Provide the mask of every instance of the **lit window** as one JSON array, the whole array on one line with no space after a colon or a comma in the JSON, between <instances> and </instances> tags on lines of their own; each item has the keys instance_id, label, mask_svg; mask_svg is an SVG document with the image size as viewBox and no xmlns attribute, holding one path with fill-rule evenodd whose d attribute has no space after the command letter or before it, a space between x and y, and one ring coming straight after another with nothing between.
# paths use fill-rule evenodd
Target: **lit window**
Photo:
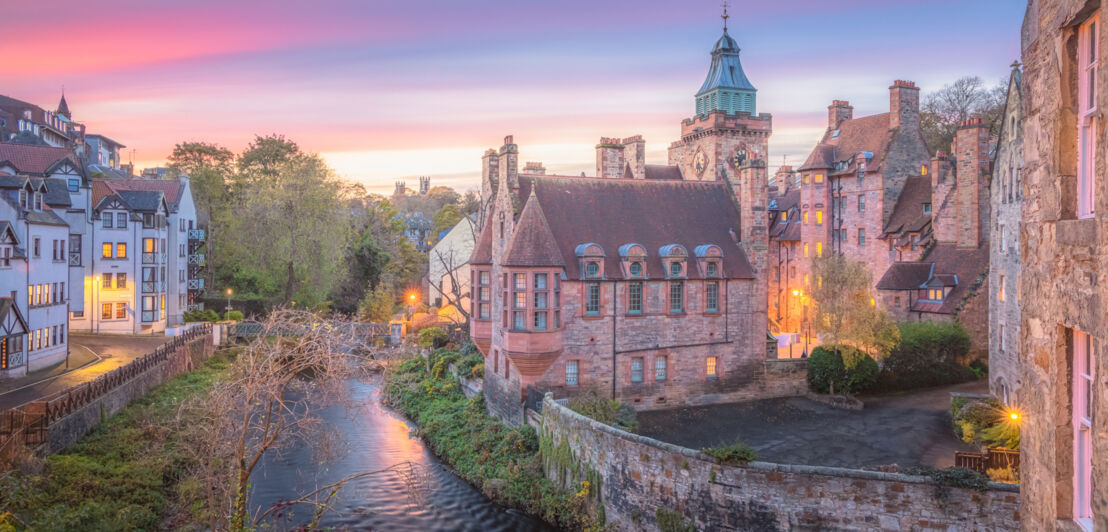
<instances>
[{"instance_id":1,"label":"lit window","mask_svg":"<svg viewBox=\"0 0 1108 532\"><path fill-rule=\"evenodd\" d=\"M821 225L823 222L822 210L817 210L816 213L816 221L817 225Z\"/></svg>"},{"instance_id":2,"label":"lit window","mask_svg":"<svg viewBox=\"0 0 1108 532\"><path fill-rule=\"evenodd\" d=\"M116 243L116 258L127 258L127 243Z\"/></svg>"},{"instance_id":3,"label":"lit window","mask_svg":"<svg viewBox=\"0 0 1108 532\"><path fill-rule=\"evenodd\" d=\"M102 306L102 319L107 320L112 320L112 307L113 307L111 303L103 303Z\"/></svg>"},{"instance_id":4,"label":"lit window","mask_svg":"<svg viewBox=\"0 0 1108 532\"><path fill-rule=\"evenodd\" d=\"M816 249L817 257L822 257L822 242L817 242L816 245Z\"/></svg>"},{"instance_id":5,"label":"lit window","mask_svg":"<svg viewBox=\"0 0 1108 532\"><path fill-rule=\"evenodd\" d=\"M109 242L102 243L102 258L112 258L113 244Z\"/></svg>"},{"instance_id":6,"label":"lit window","mask_svg":"<svg viewBox=\"0 0 1108 532\"><path fill-rule=\"evenodd\" d=\"M655 379L657 381L662 381L666 380L667 368L667 359L664 357L656 357L654 367Z\"/></svg>"},{"instance_id":7,"label":"lit window","mask_svg":"<svg viewBox=\"0 0 1108 532\"><path fill-rule=\"evenodd\" d=\"M639 357L634 357L631 361L631 382L635 383L639 383L643 381L643 358Z\"/></svg>"},{"instance_id":8,"label":"lit window","mask_svg":"<svg viewBox=\"0 0 1108 532\"><path fill-rule=\"evenodd\" d=\"M126 319L126 303L115 303L115 313L116 319Z\"/></svg>"},{"instance_id":9,"label":"lit window","mask_svg":"<svg viewBox=\"0 0 1108 532\"><path fill-rule=\"evenodd\" d=\"M578 361L574 360L566 361L565 371L565 384L568 386L577 386L579 381L578 366Z\"/></svg>"},{"instance_id":10,"label":"lit window","mask_svg":"<svg viewBox=\"0 0 1108 532\"><path fill-rule=\"evenodd\" d=\"M803 183L805 184L809 184L810 180L810 174L804 174L803 179Z\"/></svg>"},{"instance_id":11,"label":"lit window","mask_svg":"<svg viewBox=\"0 0 1108 532\"><path fill-rule=\"evenodd\" d=\"M717 357L713 356L709 356L706 360L706 374L708 378L717 378Z\"/></svg>"},{"instance_id":12,"label":"lit window","mask_svg":"<svg viewBox=\"0 0 1108 532\"><path fill-rule=\"evenodd\" d=\"M808 225L809 218L808 214L809 215L808 211L804 211L802 217L802 221L803 225Z\"/></svg>"},{"instance_id":13,"label":"lit window","mask_svg":"<svg viewBox=\"0 0 1108 532\"><path fill-rule=\"evenodd\" d=\"M1005 301L1006 278L1004 274L999 274L998 292L997 297L998 301L1003 302Z\"/></svg>"},{"instance_id":14,"label":"lit window","mask_svg":"<svg viewBox=\"0 0 1108 532\"><path fill-rule=\"evenodd\" d=\"M926 165L921 165L921 175L926 176L928 171L928 170Z\"/></svg>"},{"instance_id":15,"label":"lit window","mask_svg":"<svg viewBox=\"0 0 1108 532\"><path fill-rule=\"evenodd\" d=\"M804 257L809 257L809 247L808 243L804 243L803 250Z\"/></svg>"},{"instance_id":16,"label":"lit window","mask_svg":"<svg viewBox=\"0 0 1108 532\"><path fill-rule=\"evenodd\" d=\"M781 217L780 222L784 223L788 221L788 212L786 211L781 211Z\"/></svg>"},{"instance_id":17,"label":"lit window","mask_svg":"<svg viewBox=\"0 0 1108 532\"><path fill-rule=\"evenodd\" d=\"M817 184L823 183L824 179L824 178L823 174L815 174L814 178L814 182Z\"/></svg>"}]
</instances>

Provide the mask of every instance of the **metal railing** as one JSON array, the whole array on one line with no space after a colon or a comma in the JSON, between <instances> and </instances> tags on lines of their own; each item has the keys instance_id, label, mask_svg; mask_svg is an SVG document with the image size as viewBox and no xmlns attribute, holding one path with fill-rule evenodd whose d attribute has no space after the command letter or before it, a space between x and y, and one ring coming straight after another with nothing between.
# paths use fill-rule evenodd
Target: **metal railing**
<instances>
[{"instance_id":1,"label":"metal railing","mask_svg":"<svg viewBox=\"0 0 1108 532\"><path fill-rule=\"evenodd\" d=\"M206 266L206 258L204 254L189 254L187 258L187 263L191 265Z\"/></svg>"},{"instance_id":2,"label":"metal railing","mask_svg":"<svg viewBox=\"0 0 1108 532\"><path fill-rule=\"evenodd\" d=\"M188 239L191 240L204 241L206 237L205 230L203 229L188 229Z\"/></svg>"},{"instance_id":3,"label":"metal railing","mask_svg":"<svg viewBox=\"0 0 1108 532\"><path fill-rule=\"evenodd\" d=\"M166 292L166 285L165 281L158 281L154 282L148 281L144 281L142 284L142 293L151 293Z\"/></svg>"},{"instance_id":4,"label":"metal railing","mask_svg":"<svg viewBox=\"0 0 1108 532\"><path fill-rule=\"evenodd\" d=\"M1020 467L1020 451L1003 448L990 448L984 453L974 453L955 451L955 466L967 468L985 474L990 469L1011 469L1018 474Z\"/></svg>"},{"instance_id":5,"label":"metal railing","mask_svg":"<svg viewBox=\"0 0 1108 532\"><path fill-rule=\"evenodd\" d=\"M205 284L205 280L201 278L202 279L187 279L187 290L193 291L204 290Z\"/></svg>"}]
</instances>

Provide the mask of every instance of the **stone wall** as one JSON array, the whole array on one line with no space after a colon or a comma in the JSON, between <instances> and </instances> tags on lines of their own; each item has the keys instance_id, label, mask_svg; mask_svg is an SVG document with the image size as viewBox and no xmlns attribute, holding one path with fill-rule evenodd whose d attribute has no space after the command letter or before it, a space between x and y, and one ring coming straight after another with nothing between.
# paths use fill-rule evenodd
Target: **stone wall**
<instances>
[{"instance_id":1,"label":"stone wall","mask_svg":"<svg viewBox=\"0 0 1108 532\"><path fill-rule=\"evenodd\" d=\"M51 424L47 430L46 453L51 454L58 453L76 442L109 417L119 412L133 401L144 396L152 389L175 376L190 370L210 358L214 352L212 337L208 335L203 335L179 347L162 362L126 382Z\"/></svg>"},{"instance_id":2,"label":"stone wall","mask_svg":"<svg viewBox=\"0 0 1108 532\"><path fill-rule=\"evenodd\" d=\"M744 466L726 466L700 452L628 433L591 420L555 403L549 394L544 402L541 437L546 475L577 490L584 479L599 487L599 496L606 520L620 530L657 530L656 513L660 508L680 513L699 530L987 530L992 531L1017 530L1020 525L1018 487L992 483L985 492L954 487L941 490L926 478L898 474L834 468L752 462ZM937 497L945 493L945 502Z\"/></svg>"}]
</instances>

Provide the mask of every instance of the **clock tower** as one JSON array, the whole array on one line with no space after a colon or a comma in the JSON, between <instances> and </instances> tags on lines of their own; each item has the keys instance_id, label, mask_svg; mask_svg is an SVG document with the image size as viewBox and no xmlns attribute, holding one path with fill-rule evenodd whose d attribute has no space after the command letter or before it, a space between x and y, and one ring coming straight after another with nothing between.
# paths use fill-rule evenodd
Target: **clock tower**
<instances>
[{"instance_id":1,"label":"clock tower","mask_svg":"<svg viewBox=\"0 0 1108 532\"><path fill-rule=\"evenodd\" d=\"M670 145L668 152L669 165L679 167L684 180L725 181L740 209L743 225L737 237L743 244L755 268L761 270L766 266L768 185L767 178L768 140L772 132L772 116L767 113L757 113L757 91L742 69L739 44L727 31L728 14L725 6L723 14L723 33L713 47L708 75L695 96L695 114L681 123L681 138Z\"/></svg>"}]
</instances>

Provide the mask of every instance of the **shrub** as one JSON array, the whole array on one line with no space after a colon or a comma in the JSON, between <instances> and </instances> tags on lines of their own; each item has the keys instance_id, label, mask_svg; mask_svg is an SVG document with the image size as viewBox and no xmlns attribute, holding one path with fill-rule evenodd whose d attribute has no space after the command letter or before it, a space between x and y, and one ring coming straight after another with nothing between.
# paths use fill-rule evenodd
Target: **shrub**
<instances>
[{"instance_id":1,"label":"shrub","mask_svg":"<svg viewBox=\"0 0 1108 532\"><path fill-rule=\"evenodd\" d=\"M680 513L660 506L656 511L656 517L658 528L661 532L695 532L695 526L690 522Z\"/></svg>"},{"instance_id":2,"label":"shrub","mask_svg":"<svg viewBox=\"0 0 1108 532\"><path fill-rule=\"evenodd\" d=\"M224 320L231 321L242 321L244 316L242 311L232 310L226 312L224 316Z\"/></svg>"},{"instance_id":3,"label":"shrub","mask_svg":"<svg viewBox=\"0 0 1108 532\"><path fill-rule=\"evenodd\" d=\"M731 444L704 449L702 451L703 453L716 458L725 464L734 465L740 465L757 460L757 452L747 444L739 440L737 440Z\"/></svg>"},{"instance_id":4,"label":"shrub","mask_svg":"<svg viewBox=\"0 0 1108 532\"><path fill-rule=\"evenodd\" d=\"M876 361L871 357L846 346L838 350L832 350L821 346L814 348L808 360L808 377L811 390L821 393L836 393L849 394L862 392L873 386L879 371ZM841 350L851 349L850 356L858 358L857 365L852 369L847 369L844 363Z\"/></svg>"},{"instance_id":5,"label":"shrub","mask_svg":"<svg viewBox=\"0 0 1108 532\"><path fill-rule=\"evenodd\" d=\"M638 425L636 412L632 407L621 403L617 400L604 398L594 391L589 390L571 399L568 406L573 411L606 424L629 431L634 431Z\"/></svg>"},{"instance_id":6,"label":"shrub","mask_svg":"<svg viewBox=\"0 0 1108 532\"><path fill-rule=\"evenodd\" d=\"M202 310L188 311L184 313L183 317L185 322L217 322L221 318L215 310L209 309Z\"/></svg>"},{"instance_id":7,"label":"shrub","mask_svg":"<svg viewBox=\"0 0 1108 532\"><path fill-rule=\"evenodd\" d=\"M440 348L446 345L448 339L446 331L438 327L428 327L419 331L417 343L422 347L431 348Z\"/></svg>"},{"instance_id":8,"label":"shrub","mask_svg":"<svg viewBox=\"0 0 1108 532\"><path fill-rule=\"evenodd\" d=\"M976 373L965 365L965 359L970 347L970 337L962 325L926 322L901 323L901 341L884 362L876 388L883 391L896 391L964 382L976 379Z\"/></svg>"},{"instance_id":9,"label":"shrub","mask_svg":"<svg viewBox=\"0 0 1108 532\"><path fill-rule=\"evenodd\" d=\"M1007 483L1019 483L1019 475L1017 470L1009 466L1004 468L990 468L986 470L986 476L988 476L991 481Z\"/></svg>"},{"instance_id":10,"label":"shrub","mask_svg":"<svg viewBox=\"0 0 1108 532\"><path fill-rule=\"evenodd\" d=\"M459 353L461 357L458 361L455 366L458 375L463 376L473 376L474 367L481 366L481 373L477 378L483 378L483 369L484 357L478 352L474 352L466 353L464 347Z\"/></svg>"}]
</instances>

